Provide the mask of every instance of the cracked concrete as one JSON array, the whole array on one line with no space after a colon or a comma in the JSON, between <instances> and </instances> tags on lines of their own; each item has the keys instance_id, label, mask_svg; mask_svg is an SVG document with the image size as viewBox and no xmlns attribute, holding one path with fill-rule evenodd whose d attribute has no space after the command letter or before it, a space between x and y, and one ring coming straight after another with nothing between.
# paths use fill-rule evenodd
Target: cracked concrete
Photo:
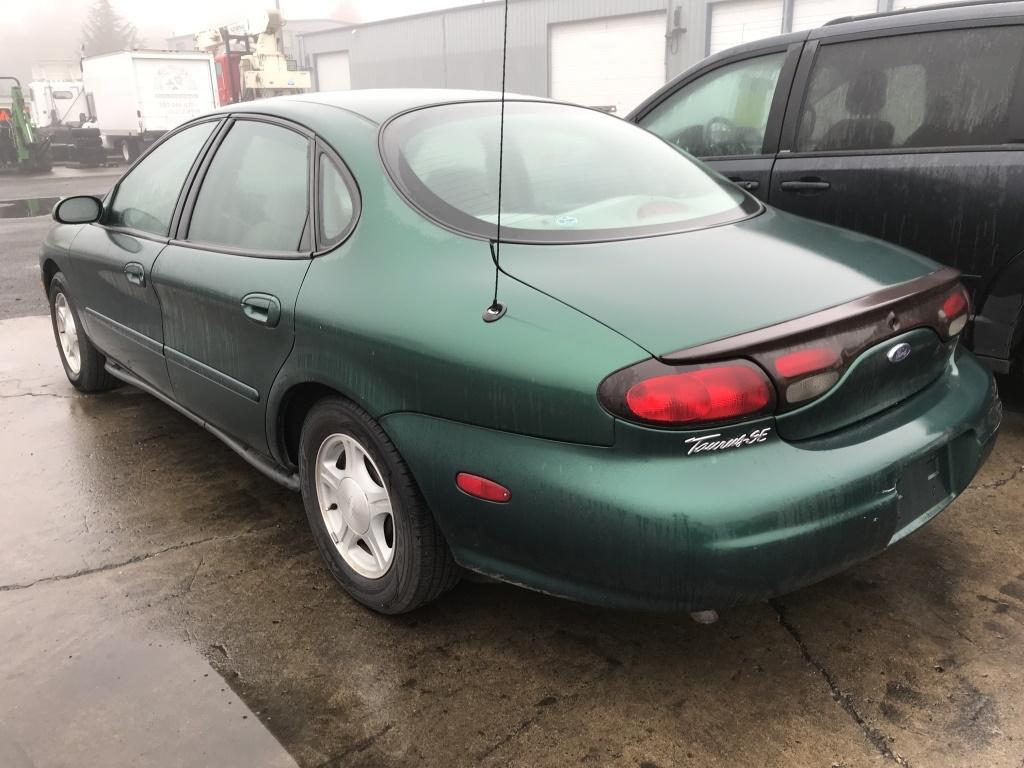
<instances>
[{"instance_id":1,"label":"cracked concrete","mask_svg":"<svg viewBox=\"0 0 1024 768\"><path fill-rule=\"evenodd\" d=\"M889 745L889 738L877 728L869 724L862 713L858 710L856 703L849 693L844 691L830 672L818 659L813 656L797 629L786 620L784 602L780 599L773 599L768 602L776 612L779 621L797 644L804 658L810 666L817 670L827 684L833 698L861 729L867 739L882 756L901 766L910 766L905 758L893 752Z\"/></svg>"}]
</instances>

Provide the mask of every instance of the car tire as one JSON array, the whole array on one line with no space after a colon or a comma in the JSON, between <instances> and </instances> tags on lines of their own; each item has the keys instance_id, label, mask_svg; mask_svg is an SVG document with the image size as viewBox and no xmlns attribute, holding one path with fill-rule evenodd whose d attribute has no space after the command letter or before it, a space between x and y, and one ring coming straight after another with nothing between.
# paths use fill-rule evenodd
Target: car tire
<instances>
[{"instance_id":1,"label":"car tire","mask_svg":"<svg viewBox=\"0 0 1024 768\"><path fill-rule=\"evenodd\" d=\"M306 418L300 434L299 454L301 491L307 516L315 541L333 577L355 600L384 615L409 612L439 597L458 583L460 571L444 538L401 456L382 428L363 409L340 397L329 397L315 404Z\"/></svg>"},{"instance_id":2,"label":"car tire","mask_svg":"<svg viewBox=\"0 0 1024 768\"><path fill-rule=\"evenodd\" d=\"M101 392L117 386L118 381L105 370L105 357L92 344L84 333L76 305L71 299L63 273L58 272L51 281L48 294L51 322L60 359L69 382L78 390L85 393Z\"/></svg>"}]
</instances>

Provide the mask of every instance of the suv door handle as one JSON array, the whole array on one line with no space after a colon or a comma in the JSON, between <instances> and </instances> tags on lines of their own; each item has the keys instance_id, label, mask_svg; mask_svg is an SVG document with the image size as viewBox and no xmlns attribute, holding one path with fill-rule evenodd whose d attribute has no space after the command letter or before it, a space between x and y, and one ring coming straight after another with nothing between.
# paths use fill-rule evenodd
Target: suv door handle
<instances>
[{"instance_id":1,"label":"suv door handle","mask_svg":"<svg viewBox=\"0 0 1024 768\"><path fill-rule=\"evenodd\" d=\"M281 312L281 306L279 300L272 295L261 293L252 293L243 297L241 301L241 308L246 317L256 323L270 327L276 327L280 320Z\"/></svg>"},{"instance_id":2,"label":"suv door handle","mask_svg":"<svg viewBox=\"0 0 1024 768\"><path fill-rule=\"evenodd\" d=\"M747 191L754 191L760 188L759 181L743 179L739 177L729 176L729 180L733 182L741 188Z\"/></svg>"},{"instance_id":3,"label":"suv door handle","mask_svg":"<svg viewBox=\"0 0 1024 768\"><path fill-rule=\"evenodd\" d=\"M788 181L783 181L780 185L780 190L790 192L819 192L828 190L830 187L830 183L824 180L817 178L804 179Z\"/></svg>"},{"instance_id":4,"label":"suv door handle","mask_svg":"<svg viewBox=\"0 0 1024 768\"><path fill-rule=\"evenodd\" d=\"M145 270L141 263L131 262L124 266L123 271L128 281L132 284L141 287L146 287Z\"/></svg>"}]
</instances>

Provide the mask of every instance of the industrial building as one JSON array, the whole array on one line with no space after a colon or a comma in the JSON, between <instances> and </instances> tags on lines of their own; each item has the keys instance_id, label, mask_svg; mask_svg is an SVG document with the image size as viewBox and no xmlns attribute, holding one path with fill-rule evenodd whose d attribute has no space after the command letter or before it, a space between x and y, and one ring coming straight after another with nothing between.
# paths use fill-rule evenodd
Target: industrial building
<instances>
[{"instance_id":1,"label":"industrial building","mask_svg":"<svg viewBox=\"0 0 1024 768\"><path fill-rule=\"evenodd\" d=\"M890 10L926 4L912 0L509 0L507 83L508 91L557 98L625 113L661 84L709 54L758 38L818 26L836 17ZM319 90L385 87L435 87L497 89L500 85L503 1L496 1L298 35L293 53L301 66L312 69L314 86Z\"/></svg>"}]
</instances>

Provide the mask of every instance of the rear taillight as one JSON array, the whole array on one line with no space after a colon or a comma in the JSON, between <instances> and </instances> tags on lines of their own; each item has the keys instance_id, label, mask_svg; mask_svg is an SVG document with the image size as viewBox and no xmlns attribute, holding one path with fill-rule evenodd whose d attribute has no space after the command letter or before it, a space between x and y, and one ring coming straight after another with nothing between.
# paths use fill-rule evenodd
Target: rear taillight
<instances>
[{"instance_id":1,"label":"rear taillight","mask_svg":"<svg viewBox=\"0 0 1024 768\"><path fill-rule=\"evenodd\" d=\"M614 374L603 382L599 391L600 400L615 414L631 420L655 425L687 427L736 421L771 412L775 402L774 387L759 366L740 360L697 366L669 366L652 360Z\"/></svg>"},{"instance_id":2,"label":"rear taillight","mask_svg":"<svg viewBox=\"0 0 1024 768\"><path fill-rule=\"evenodd\" d=\"M955 291L947 296L943 302L939 314L939 321L947 324L946 331L949 336L954 336L960 333L966 325L969 316L970 304L966 290L962 285L958 285Z\"/></svg>"},{"instance_id":3,"label":"rear taillight","mask_svg":"<svg viewBox=\"0 0 1024 768\"><path fill-rule=\"evenodd\" d=\"M841 358L839 351L831 347L822 346L796 350L779 356L774 363L774 367L781 376L792 378L819 371L838 365Z\"/></svg>"},{"instance_id":4,"label":"rear taillight","mask_svg":"<svg viewBox=\"0 0 1024 768\"><path fill-rule=\"evenodd\" d=\"M631 421L658 426L694 429L793 411L832 390L861 355L875 345L918 328L931 328L951 355L956 346L955 337L964 330L970 316L970 298L953 269L941 269L932 274L814 314L691 347L641 362L605 377L598 389L599 402L612 414Z\"/></svg>"},{"instance_id":5,"label":"rear taillight","mask_svg":"<svg viewBox=\"0 0 1024 768\"><path fill-rule=\"evenodd\" d=\"M774 357L772 364L785 402L791 404L802 403L826 392L839 380L843 359L842 350L835 344L823 344L813 346L786 350Z\"/></svg>"}]
</instances>

